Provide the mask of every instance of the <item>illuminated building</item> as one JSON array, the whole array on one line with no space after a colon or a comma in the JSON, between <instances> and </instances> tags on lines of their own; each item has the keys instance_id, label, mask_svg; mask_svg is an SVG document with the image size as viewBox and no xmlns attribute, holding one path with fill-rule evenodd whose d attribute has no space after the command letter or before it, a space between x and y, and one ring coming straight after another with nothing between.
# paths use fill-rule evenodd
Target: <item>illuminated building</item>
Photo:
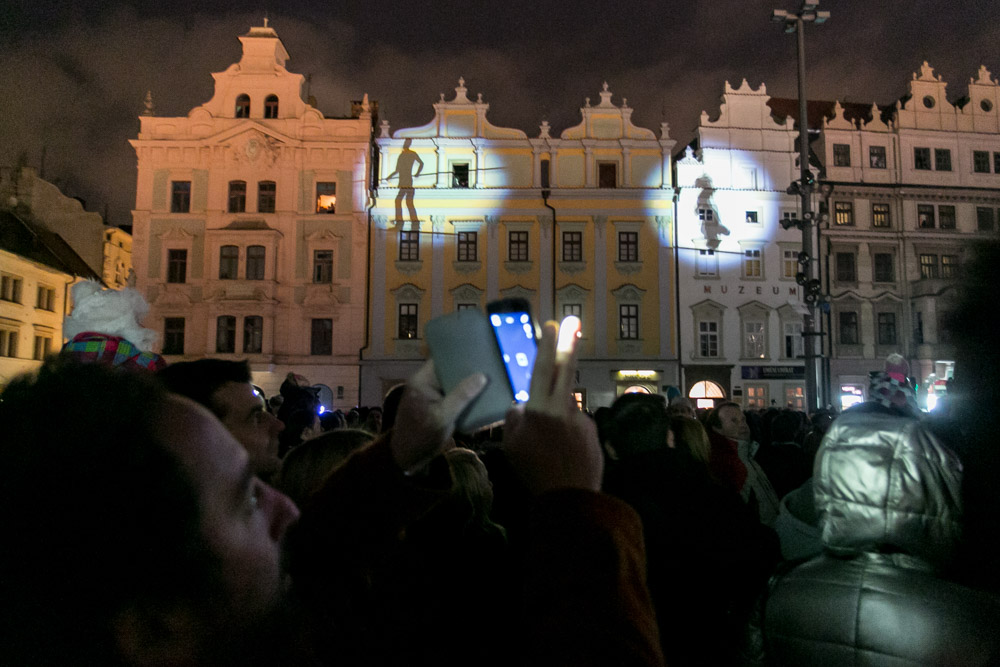
<instances>
[{"instance_id":1,"label":"illuminated building","mask_svg":"<svg viewBox=\"0 0 1000 667\"><path fill-rule=\"evenodd\" d=\"M885 357L893 351L905 355L922 391L952 376L954 355L942 323L961 260L971 240L996 236L1000 206L1000 86L983 66L959 103L951 104L946 97L946 84L926 62L909 83L909 94L887 109L872 108L855 119L838 103L833 109L814 148L825 167L825 180L833 186L829 207L829 218L822 228L826 286L831 303L827 329L832 332L831 379L834 398L867 392L868 371L882 370Z\"/></svg>"},{"instance_id":2,"label":"illuminated building","mask_svg":"<svg viewBox=\"0 0 1000 667\"><path fill-rule=\"evenodd\" d=\"M366 97L355 117L330 119L302 98L304 76L286 70L287 51L268 22L241 36L241 61L216 74L213 98L182 117L155 117L149 96L138 138L131 141L138 158L136 207L133 213L133 252L137 288L145 294L152 307L145 324L162 332L160 351L171 361L209 356L250 360L256 382L269 394L274 394L289 371L330 387L334 406L346 408L358 404L358 351L363 344L365 287L366 179L372 120Z\"/></svg>"},{"instance_id":3,"label":"illuminated building","mask_svg":"<svg viewBox=\"0 0 1000 667\"><path fill-rule=\"evenodd\" d=\"M370 333L363 355L363 404L377 404L386 390L412 373L424 358L422 332L427 320L463 307L483 308L490 300L507 297L526 297L540 320L576 314L583 322L578 384L579 397L591 408L609 404L627 389L659 392L678 381L674 319L673 212L670 154L674 145L664 123L659 138L652 131L633 125L626 99L615 105L606 84L597 105L585 104L580 124L554 137L546 121L534 139L521 130L493 126L487 119L488 103L470 98L462 79L451 100L434 103L434 117L427 125L391 131L384 121L379 139L379 192L372 214Z\"/></svg>"},{"instance_id":4,"label":"illuminated building","mask_svg":"<svg viewBox=\"0 0 1000 667\"><path fill-rule=\"evenodd\" d=\"M680 355L683 391L703 408L726 398L748 407L785 406L804 407L803 324L802 288L796 281L802 234L794 228L784 229L780 222L799 218L799 199L785 192L798 175L796 131L790 118L781 122L772 117L764 84L754 91L745 80L735 89L726 83L717 119L703 111L695 140L676 163L677 199L678 330L681 342Z\"/></svg>"},{"instance_id":5,"label":"illuminated building","mask_svg":"<svg viewBox=\"0 0 1000 667\"><path fill-rule=\"evenodd\" d=\"M105 227L104 234L102 276L105 285L114 289L120 289L129 285L130 280L134 281L131 256L132 239L129 233L117 227Z\"/></svg>"}]
</instances>

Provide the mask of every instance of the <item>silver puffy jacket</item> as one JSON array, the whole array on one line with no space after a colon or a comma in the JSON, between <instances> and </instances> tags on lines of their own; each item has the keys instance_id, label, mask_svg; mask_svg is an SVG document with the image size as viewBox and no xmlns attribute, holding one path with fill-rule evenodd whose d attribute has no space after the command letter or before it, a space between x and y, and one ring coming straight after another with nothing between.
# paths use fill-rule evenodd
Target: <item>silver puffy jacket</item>
<instances>
[{"instance_id":1,"label":"silver puffy jacket","mask_svg":"<svg viewBox=\"0 0 1000 667\"><path fill-rule=\"evenodd\" d=\"M763 653L769 665L1000 665L1000 597L957 584L942 577L961 535L961 463L919 421L881 412L849 411L836 420L825 437L814 468L815 498L825 553L773 579L762 609Z\"/></svg>"}]
</instances>

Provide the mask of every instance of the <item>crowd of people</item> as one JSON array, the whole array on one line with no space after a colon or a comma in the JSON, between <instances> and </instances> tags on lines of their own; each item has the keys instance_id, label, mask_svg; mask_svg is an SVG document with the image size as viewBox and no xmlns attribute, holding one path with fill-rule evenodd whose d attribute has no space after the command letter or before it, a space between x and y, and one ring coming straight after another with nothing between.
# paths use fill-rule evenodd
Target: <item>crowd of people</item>
<instances>
[{"instance_id":1,"label":"crowd of people","mask_svg":"<svg viewBox=\"0 0 1000 667\"><path fill-rule=\"evenodd\" d=\"M697 412L686 399L629 393L591 415L579 411L570 396L576 354L556 353L556 324L544 326L527 405L510 410L502 427L471 435L454 432L455 420L484 387L486 377L474 374L446 395L428 362L378 407L320 414L317 392L292 375L274 398L263 397L245 362L205 359L167 365L112 363L69 347L0 393L4 462L0 469L0 518L9 535L0 551L0 663L15 665L704 665L1000 664L1000 590L996 528L1000 507L990 485L999 455L988 428L1000 389L1000 353L990 341L998 317L989 309L990 268L1000 262L1000 244L989 244L969 264L952 313L958 373L946 413L920 413L904 357L892 354L872 377L867 401L840 414L775 409L747 411L731 401Z\"/></svg>"}]
</instances>

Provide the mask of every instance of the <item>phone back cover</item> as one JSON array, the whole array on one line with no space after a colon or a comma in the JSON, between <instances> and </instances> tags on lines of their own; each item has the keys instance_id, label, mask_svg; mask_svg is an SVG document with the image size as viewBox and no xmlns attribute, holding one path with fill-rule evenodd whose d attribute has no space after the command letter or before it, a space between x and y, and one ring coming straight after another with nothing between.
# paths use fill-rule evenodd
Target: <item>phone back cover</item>
<instances>
[{"instance_id":1,"label":"phone back cover","mask_svg":"<svg viewBox=\"0 0 1000 667\"><path fill-rule=\"evenodd\" d=\"M502 421L514 401L513 393L487 317L481 310L465 309L436 318L427 323L424 333L438 379L446 393L452 390L460 381L477 372L483 372L488 378L487 386L475 401L461 413L456 423L457 430L461 432L471 432L488 425Z\"/></svg>"}]
</instances>

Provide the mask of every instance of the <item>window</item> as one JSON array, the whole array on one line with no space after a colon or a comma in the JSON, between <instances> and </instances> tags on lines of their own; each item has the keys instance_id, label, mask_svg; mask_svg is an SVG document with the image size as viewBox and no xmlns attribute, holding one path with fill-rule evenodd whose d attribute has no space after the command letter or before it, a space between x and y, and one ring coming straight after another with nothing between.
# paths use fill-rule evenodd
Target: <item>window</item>
<instances>
[{"instance_id":1,"label":"window","mask_svg":"<svg viewBox=\"0 0 1000 667\"><path fill-rule=\"evenodd\" d=\"M399 304L398 311L398 338L403 339L416 339L418 331L418 304Z\"/></svg>"},{"instance_id":2,"label":"window","mask_svg":"<svg viewBox=\"0 0 1000 667\"><path fill-rule=\"evenodd\" d=\"M995 222L994 211L992 208L982 207L977 207L977 230L980 231L992 232L995 227Z\"/></svg>"},{"instance_id":3,"label":"window","mask_svg":"<svg viewBox=\"0 0 1000 667\"><path fill-rule=\"evenodd\" d=\"M550 186L550 160L546 159L540 160L540 187L547 190Z\"/></svg>"},{"instance_id":4,"label":"window","mask_svg":"<svg viewBox=\"0 0 1000 667\"><path fill-rule=\"evenodd\" d=\"M316 182L316 213L331 214L335 213L336 203L336 182Z\"/></svg>"},{"instance_id":5,"label":"window","mask_svg":"<svg viewBox=\"0 0 1000 667\"><path fill-rule=\"evenodd\" d=\"M186 213L190 211L191 185L191 181L172 181L171 208L171 212L176 213Z\"/></svg>"},{"instance_id":6,"label":"window","mask_svg":"<svg viewBox=\"0 0 1000 667\"><path fill-rule=\"evenodd\" d=\"M570 303L562 305L562 313L563 317L574 316L578 318L582 321L582 304L576 303Z\"/></svg>"},{"instance_id":7,"label":"window","mask_svg":"<svg viewBox=\"0 0 1000 667\"><path fill-rule=\"evenodd\" d=\"M452 188L469 188L469 163L458 163L452 165Z\"/></svg>"},{"instance_id":8,"label":"window","mask_svg":"<svg viewBox=\"0 0 1000 667\"><path fill-rule=\"evenodd\" d=\"M876 228L891 228L890 205L885 203L872 203L872 225Z\"/></svg>"},{"instance_id":9,"label":"window","mask_svg":"<svg viewBox=\"0 0 1000 667\"><path fill-rule=\"evenodd\" d=\"M419 231L401 231L399 238L399 261L419 261Z\"/></svg>"},{"instance_id":10,"label":"window","mask_svg":"<svg viewBox=\"0 0 1000 667\"><path fill-rule=\"evenodd\" d=\"M854 311L839 312L839 340L842 345L857 345L859 341L858 330L858 314Z\"/></svg>"},{"instance_id":11,"label":"window","mask_svg":"<svg viewBox=\"0 0 1000 667\"><path fill-rule=\"evenodd\" d=\"M942 171L952 171L951 158L951 153L949 149L935 149L934 152L935 166L935 170Z\"/></svg>"},{"instance_id":12,"label":"window","mask_svg":"<svg viewBox=\"0 0 1000 667\"><path fill-rule=\"evenodd\" d=\"M16 358L18 349L18 331L14 329L0 329L0 357Z\"/></svg>"},{"instance_id":13,"label":"window","mask_svg":"<svg viewBox=\"0 0 1000 667\"><path fill-rule=\"evenodd\" d=\"M22 278L4 274L0 278L0 300L16 303L21 303L21 293L23 281Z\"/></svg>"},{"instance_id":14,"label":"window","mask_svg":"<svg viewBox=\"0 0 1000 667\"><path fill-rule=\"evenodd\" d=\"M920 254L919 259L921 279L935 279L939 278L939 270L937 256L936 254Z\"/></svg>"},{"instance_id":15,"label":"window","mask_svg":"<svg viewBox=\"0 0 1000 667\"><path fill-rule=\"evenodd\" d=\"M870 167L874 169L886 169L886 146L869 146L869 155Z\"/></svg>"},{"instance_id":16,"label":"window","mask_svg":"<svg viewBox=\"0 0 1000 667\"><path fill-rule=\"evenodd\" d=\"M748 385L746 388L746 407L749 409L762 409L767 407L768 386L764 385Z\"/></svg>"},{"instance_id":17,"label":"window","mask_svg":"<svg viewBox=\"0 0 1000 667\"><path fill-rule=\"evenodd\" d=\"M990 173L990 155L988 151L973 151L973 169L975 173Z\"/></svg>"},{"instance_id":18,"label":"window","mask_svg":"<svg viewBox=\"0 0 1000 667\"><path fill-rule=\"evenodd\" d=\"M746 222L749 224L756 224L759 222L758 211L746 211Z\"/></svg>"},{"instance_id":19,"label":"window","mask_svg":"<svg viewBox=\"0 0 1000 667\"><path fill-rule=\"evenodd\" d=\"M477 232L459 232L457 238L457 260L461 262L473 262L477 261Z\"/></svg>"},{"instance_id":20,"label":"window","mask_svg":"<svg viewBox=\"0 0 1000 667\"><path fill-rule=\"evenodd\" d=\"M238 247L234 245L225 245L220 248L220 256L219 279L234 280L238 278Z\"/></svg>"},{"instance_id":21,"label":"window","mask_svg":"<svg viewBox=\"0 0 1000 667\"><path fill-rule=\"evenodd\" d=\"M803 326L801 322L786 322L784 325L784 352L786 358L799 358L804 356L804 343L802 334Z\"/></svg>"},{"instance_id":22,"label":"window","mask_svg":"<svg viewBox=\"0 0 1000 667\"><path fill-rule=\"evenodd\" d=\"M744 357L757 359L761 358L765 358L765 326L763 322L757 321L744 322Z\"/></svg>"},{"instance_id":23,"label":"window","mask_svg":"<svg viewBox=\"0 0 1000 667\"><path fill-rule=\"evenodd\" d=\"M639 339L638 305L632 304L623 304L619 306L620 339Z\"/></svg>"},{"instance_id":24,"label":"window","mask_svg":"<svg viewBox=\"0 0 1000 667\"><path fill-rule=\"evenodd\" d=\"M718 262L715 250L709 249L699 249L697 260L697 275L703 277L714 276L718 276Z\"/></svg>"},{"instance_id":25,"label":"window","mask_svg":"<svg viewBox=\"0 0 1000 667\"><path fill-rule=\"evenodd\" d=\"M783 250L782 269L782 278L789 279L794 279L799 271L798 264L798 253L794 250Z\"/></svg>"},{"instance_id":26,"label":"window","mask_svg":"<svg viewBox=\"0 0 1000 667\"><path fill-rule=\"evenodd\" d=\"M958 278L958 256L954 255L941 255L941 277L947 279Z\"/></svg>"},{"instance_id":27,"label":"window","mask_svg":"<svg viewBox=\"0 0 1000 667\"><path fill-rule=\"evenodd\" d=\"M578 262L582 261L582 232L567 231L562 234L563 243L562 260L565 262Z\"/></svg>"},{"instance_id":28,"label":"window","mask_svg":"<svg viewBox=\"0 0 1000 667\"><path fill-rule=\"evenodd\" d=\"M873 258L873 281L881 283L890 283L895 281L894 258L891 253L874 253Z\"/></svg>"},{"instance_id":29,"label":"window","mask_svg":"<svg viewBox=\"0 0 1000 667\"><path fill-rule=\"evenodd\" d=\"M265 98L264 107L264 119L277 119L278 117L279 101L277 96L272 94Z\"/></svg>"},{"instance_id":30,"label":"window","mask_svg":"<svg viewBox=\"0 0 1000 667\"><path fill-rule=\"evenodd\" d=\"M931 229L935 227L935 213L933 205L917 205L918 225L919 228Z\"/></svg>"},{"instance_id":31,"label":"window","mask_svg":"<svg viewBox=\"0 0 1000 667\"><path fill-rule=\"evenodd\" d=\"M174 283L181 284L186 282L186 275L187 253L187 249L169 249L167 261L167 283Z\"/></svg>"},{"instance_id":32,"label":"window","mask_svg":"<svg viewBox=\"0 0 1000 667\"><path fill-rule=\"evenodd\" d=\"M216 344L216 353L234 353L236 341L236 318L233 316L219 316L217 319Z\"/></svg>"},{"instance_id":33,"label":"window","mask_svg":"<svg viewBox=\"0 0 1000 667\"><path fill-rule=\"evenodd\" d=\"M914 147L914 168L918 170L931 170L931 153L929 148L923 147Z\"/></svg>"},{"instance_id":34,"label":"window","mask_svg":"<svg viewBox=\"0 0 1000 667\"><path fill-rule=\"evenodd\" d=\"M713 221L714 216L713 209L709 208L698 208L698 216L700 221Z\"/></svg>"},{"instance_id":35,"label":"window","mask_svg":"<svg viewBox=\"0 0 1000 667\"><path fill-rule=\"evenodd\" d=\"M37 289L36 304L36 308L48 311L55 311L55 299L56 293L54 289L39 285Z\"/></svg>"},{"instance_id":36,"label":"window","mask_svg":"<svg viewBox=\"0 0 1000 667\"><path fill-rule=\"evenodd\" d=\"M229 183L228 202L228 213L241 213L246 211L246 181L232 181Z\"/></svg>"},{"instance_id":37,"label":"window","mask_svg":"<svg viewBox=\"0 0 1000 667\"><path fill-rule=\"evenodd\" d=\"M310 355L332 355L332 319L328 318L315 318L311 320L311 336Z\"/></svg>"},{"instance_id":38,"label":"window","mask_svg":"<svg viewBox=\"0 0 1000 667\"><path fill-rule=\"evenodd\" d=\"M833 144L833 161L835 167L851 167L850 154L850 144Z\"/></svg>"},{"instance_id":39,"label":"window","mask_svg":"<svg viewBox=\"0 0 1000 667\"><path fill-rule=\"evenodd\" d=\"M184 354L184 348L185 320L183 317L168 317L164 319L164 333L162 353L166 355L177 354Z\"/></svg>"},{"instance_id":40,"label":"window","mask_svg":"<svg viewBox=\"0 0 1000 667\"><path fill-rule=\"evenodd\" d=\"M1000 174L1000 152L993 152L994 173Z\"/></svg>"},{"instance_id":41,"label":"window","mask_svg":"<svg viewBox=\"0 0 1000 667\"><path fill-rule=\"evenodd\" d=\"M785 391L786 407L795 410L804 411L805 405L804 387L800 385L790 386L786 386Z\"/></svg>"},{"instance_id":42,"label":"window","mask_svg":"<svg viewBox=\"0 0 1000 667\"><path fill-rule=\"evenodd\" d=\"M856 261L856 255L852 252L837 252L835 257L836 261L836 280L839 282L857 282Z\"/></svg>"},{"instance_id":43,"label":"window","mask_svg":"<svg viewBox=\"0 0 1000 667\"><path fill-rule=\"evenodd\" d=\"M467 310L478 310L478 304L474 303L456 303L456 311Z\"/></svg>"},{"instance_id":44,"label":"window","mask_svg":"<svg viewBox=\"0 0 1000 667\"><path fill-rule=\"evenodd\" d=\"M508 235L508 260L512 262L523 262L528 261L528 232L524 231L511 231Z\"/></svg>"},{"instance_id":45,"label":"window","mask_svg":"<svg viewBox=\"0 0 1000 667\"><path fill-rule=\"evenodd\" d=\"M240 94L236 100L234 117L239 118L250 118L250 100L249 96L245 94Z\"/></svg>"},{"instance_id":46,"label":"window","mask_svg":"<svg viewBox=\"0 0 1000 667\"><path fill-rule=\"evenodd\" d=\"M878 328L877 339L879 345L894 345L897 343L896 324L896 318L895 313L882 312L877 314L877 320Z\"/></svg>"},{"instance_id":47,"label":"window","mask_svg":"<svg viewBox=\"0 0 1000 667\"><path fill-rule=\"evenodd\" d=\"M940 205L938 208L938 221L940 229L956 229L956 217L955 206L951 205Z\"/></svg>"},{"instance_id":48,"label":"window","mask_svg":"<svg viewBox=\"0 0 1000 667\"><path fill-rule=\"evenodd\" d=\"M839 201L834 203L834 221L836 225L849 226L854 225L853 206L852 202Z\"/></svg>"},{"instance_id":49,"label":"window","mask_svg":"<svg viewBox=\"0 0 1000 667\"><path fill-rule=\"evenodd\" d=\"M52 342L52 338L45 336L35 336L34 339L33 360L42 360L50 353Z\"/></svg>"},{"instance_id":50,"label":"window","mask_svg":"<svg viewBox=\"0 0 1000 667\"><path fill-rule=\"evenodd\" d=\"M617 163L611 162L602 162L598 164L598 188L617 188Z\"/></svg>"},{"instance_id":51,"label":"window","mask_svg":"<svg viewBox=\"0 0 1000 667\"><path fill-rule=\"evenodd\" d=\"M718 322L714 321L701 321L699 324L699 356L704 357L719 357L719 345Z\"/></svg>"},{"instance_id":52,"label":"window","mask_svg":"<svg viewBox=\"0 0 1000 667\"><path fill-rule=\"evenodd\" d=\"M258 183L258 212L263 213L271 213L275 212L276 196L276 184L272 181L262 181Z\"/></svg>"},{"instance_id":53,"label":"window","mask_svg":"<svg viewBox=\"0 0 1000 667\"><path fill-rule=\"evenodd\" d=\"M265 261L266 251L264 246L256 245L252 245L247 248L246 268L246 280L263 280L265 273Z\"/></svg>"},{"instance_id":54,"label":"window","mask_svg":"<svg viewBox=\"0 0 1000 667\"><path fill-rule=\"evenodd\" d=\"M618 237L618 249L619 247L618 258L619 262L638 262L638 232L619 232Z\"/></svg>"},{"instance_id":55,"label":"window","mask_svg":"<svg viewBox=\"0 0 1000 667\"><path fill-rule=\"evenodd\" d=\"M313 254L313 283L333 283L333 250L315 250Z\"/></svg>"},{"instance_id":56,"label":"window","mask_svg":"<svg viewBox=\"0 0 1000 667\"><path fill-rule=\"evenodd\" d=\"M760 278L762 274L761 255L762 251L759 249L748 249L744 251L743 274L743 278Z\"/></svg>"},{"instance_id":57,"label":"window","mask_svg":"<svg viewBox=\"0 0 1000 667\"><path fill-rule=\"evenodd\" d=\"M243 337L243 353L248 354L254 354L261 353L262 349L263 325L263 319L259 316L248 316L244 318Z\"/></svg>"}]
</instances>

